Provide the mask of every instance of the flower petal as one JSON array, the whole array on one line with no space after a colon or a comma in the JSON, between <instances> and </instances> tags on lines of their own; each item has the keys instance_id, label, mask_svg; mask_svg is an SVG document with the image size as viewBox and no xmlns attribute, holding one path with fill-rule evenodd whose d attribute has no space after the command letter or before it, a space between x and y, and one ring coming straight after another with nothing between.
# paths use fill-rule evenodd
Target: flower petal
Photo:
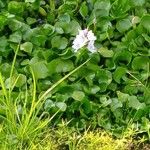
<instances>
[{"instance_id":1,"label":"flower petal","mask_svg":"<svg viewBox=\"0 0 150 150\"><path fill-rule=\"evenodd\" d=\"M88 29L83 29L85 30L79 30L79 33L76 37L73 42L73 46L72 47L75 51L75 52L79 51L77 50L83 47L83 46L87 46L88 50L93 53L94 52L96 52L96 49L94 45L94 41L96 40L96 37L95 37L93 32L90 30L89 32Z\"/></svg>"},{"instance_id":2,"label":"flower petal","mask_svg":"<svg viewBox=\"0 0 150 150\"><path fill-rule=\"evenodd\" d=\"M93 41L97 40L96 39L96 37L95 37L93 32L90 30L87 35L88 40Z\"/></svg>"},{"instance_id":3,"label":"flower petal","mask_svg":"<svg viewBox=\"0 0 150 150\"><path fill-rule=\"evenodd\" d=\"M87 47L89 51L93 53L97 51L94 45L94 41L91 41L89 42Z\"/></svg>"}]
</instances>

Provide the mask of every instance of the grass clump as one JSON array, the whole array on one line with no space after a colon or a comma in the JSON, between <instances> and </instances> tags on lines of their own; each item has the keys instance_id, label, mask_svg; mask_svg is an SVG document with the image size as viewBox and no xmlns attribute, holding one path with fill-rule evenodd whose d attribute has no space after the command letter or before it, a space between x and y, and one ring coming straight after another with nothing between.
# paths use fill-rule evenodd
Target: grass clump
<instances>
[{"instance_id":1,"label":"grass clump","mask_svg":"<svg viewBox=\"0 0 150 150\"><path fill-rule=\"evenodd\" d=\"M43 137L42 140L40 140L32 145L31 149L44 150L49 150L47 149L56 150L54 149L61 150L109 150L133 150L131 149L139 150L137 149L142 148L145 150L149 146L148 144L144 144L146 139L145 138L141 138L135 139L136 133L131 129L126 132L127 133L123 135L119 138L114 137L111 132L107 132L103 130L98 129L93 131L89 129L83 132L82 133L75 130L76 129L69 128L66 124L62 123L57 129L47 129L47 131Z\"/></svg>"}]
</instances>

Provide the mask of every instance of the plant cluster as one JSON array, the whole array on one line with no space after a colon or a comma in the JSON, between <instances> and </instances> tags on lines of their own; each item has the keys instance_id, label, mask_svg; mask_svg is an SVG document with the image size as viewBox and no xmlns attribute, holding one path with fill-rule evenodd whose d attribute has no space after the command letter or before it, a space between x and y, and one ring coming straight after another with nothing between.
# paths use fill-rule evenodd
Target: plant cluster
<instances>
[{"instance_id":1,"label":"plant cluster","mask_svg":"<svg viewBox=\"0 0 150 150\"><path fill-rule=\"evenodd\" d=\"M0 138L4 139L6 132L9 136L8 139L17 143L20 139L28 139L29 136L35 138L34 134L44 127L48 123L52 126L56 126L62 122L62 119L70 121L69 126L82 130L88 127L95 128L100 127L106 130L110 130L116 135L121 134L129 125L134 124L135 130L141 133L146 133L150 139L150 115L150 20L150 0L51 0L0 0L0 121L1 125L0 132L4 130L4 134ZM95 36L93 40L95 48L92 54L88 49L86 44L76 52L73 47L73 42L79 31L87 29L93 32ZM17 140L16 134L20 136Z\"/></svg>"}]
</instances>

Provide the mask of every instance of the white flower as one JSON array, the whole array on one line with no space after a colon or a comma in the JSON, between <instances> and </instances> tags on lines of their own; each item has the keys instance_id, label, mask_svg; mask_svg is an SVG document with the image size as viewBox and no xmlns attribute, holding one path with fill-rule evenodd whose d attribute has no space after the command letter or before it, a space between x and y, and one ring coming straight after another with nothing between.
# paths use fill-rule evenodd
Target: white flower
<instances>
[{"instance_id":1,"label":"white flower","mask_svg":"<svg viewBox=\"0 0 150 150\"><path fill-rule=\"evenodd\" d=\"M94 45L94 41L96 40L96 37L95 37L93 32L90 30L89 32L88 29L83 29L85 30L79 30L79 33L76 37L73 42L73 46L72 46L76 53L80 48L84 47L82 46L87 46L88 50L93 53L96 52L96 49Z\"/></svg>"}]
</instances>

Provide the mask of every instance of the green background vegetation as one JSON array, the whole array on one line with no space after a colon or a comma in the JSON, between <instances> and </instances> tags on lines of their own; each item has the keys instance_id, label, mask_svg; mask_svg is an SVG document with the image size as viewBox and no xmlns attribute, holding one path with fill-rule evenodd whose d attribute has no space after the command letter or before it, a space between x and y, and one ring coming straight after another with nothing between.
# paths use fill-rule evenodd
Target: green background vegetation
<instances>
[{"instance_id":1,"label":"green background vegetation","mask_svg":"<svg viewBox=\"0 0 150 150\"><path fill-rule=\"evenodd\" d=\"M45 131L49 128L62 126L62 121L66 122L67 126L63 131L56 130L55 132L80 132L90 127L91 130L100 128L110 132L115 136L119 138L130 128L137 134L148 140L150 139L150 66L150 0L51 0L18 0L14 1L6 0L0 0L0 144L3 149L19 148L22 149L34 149L33 145L45 135ZM79 52L75 53L72 48L72 42L78 33L78 29L84 29L88 27L91 31L92 30L97 38L95 45L97 48L97 53L91 54L83 47ZM87 143L83 139L83 143L79 149L87 149L92 150L96 148L92 147L86 147ZM60 134L55 133L56 137L51 139L59 138L63 140L59 143L64 143L65 138L61 138ZM89 136L95 136L91 141L100 134L95 131L97 133L89 133ZM106 136L110 142L115 143L111 136ZM69 149L77 149L76 142L74 146ZM65 140L71 141L68 134ZM53 147L55 142L59 145L57 140L54 140Z\"/></svg>"}]
</instances>

